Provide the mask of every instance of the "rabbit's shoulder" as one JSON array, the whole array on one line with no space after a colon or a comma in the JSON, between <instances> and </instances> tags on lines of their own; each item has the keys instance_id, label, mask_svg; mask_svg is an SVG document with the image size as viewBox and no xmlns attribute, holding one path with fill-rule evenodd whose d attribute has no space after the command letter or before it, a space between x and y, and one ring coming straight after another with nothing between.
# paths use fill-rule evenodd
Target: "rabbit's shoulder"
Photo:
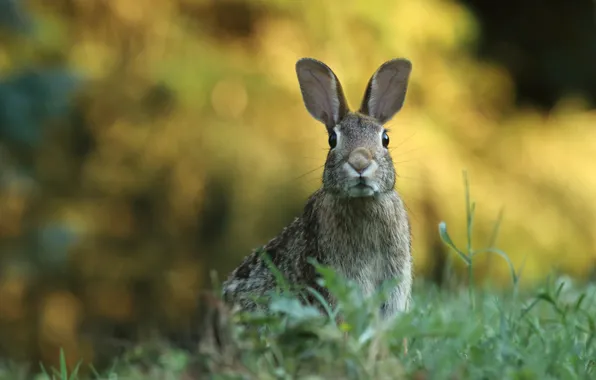
<instances>
[{"instance_id":1,"label":"rabbit's shoulder","mask_svg":"<svg viewBox=\"0 0 596 380\"><path fill-rule=\"evenodd\" d=\"M301 283L308 282L314 275L307 262L310 257L317 258L317 221L316 214L317 192L309 198L302 216L296 218L275 237L243 259L242 263L233 271L224 285L224 291L229 294L244 292L265 291L274 286L275 281L266 259L290 282Z\"/></svg>"}]
</instances>

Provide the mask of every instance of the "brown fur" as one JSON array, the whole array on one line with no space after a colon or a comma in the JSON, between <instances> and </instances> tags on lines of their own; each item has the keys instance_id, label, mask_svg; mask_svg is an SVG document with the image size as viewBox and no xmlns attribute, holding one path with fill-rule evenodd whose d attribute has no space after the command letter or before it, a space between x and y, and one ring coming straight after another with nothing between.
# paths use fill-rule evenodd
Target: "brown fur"
<instances>
[{"instance_id":1,"label":"brown fur","mask_svg":"<svg viewBox=\"0 0 596 380\"><path fill-rule=\"evenodd\" d=\"M258 252L266 252L290 284L314 287L331 303L335 302L329 294L316 283L317 275L314 268L309 262L310 258L333 268L340 274L356 282L366 295L371 295L384 281L397 277L401 280L382 309L384 316L389 317L407 309L411 299L412 265L410 227L403 201L394 189L396 178L395 169L388 149L382 145L381 137L384 131L382 124L401 108L410 67L406 60L392 60L381 66L369 82L361 110L367 114L348 111L339 82L328 66L315 60L303 59L297 63L298 76L307 109L316 118L326 124L329 134L337 134L337 146L329 151L323 175L323 186L309 197L301 216L297 218L278 235L266 244L262 251L254 251L233 271L223 287L224 299L246 310L253 310L257 305L249 298L254 295L263 296L276 287L275 278ZM366 195L354 189L359 180L366 184ZM371 169L364 180L356 172L365 171L369 164ZM315 305L315 300L311 298L306 301ZM357 157L350 154L365 152ZM386 81L379 84L379 78Z\"/></svg>"}]
</instances>

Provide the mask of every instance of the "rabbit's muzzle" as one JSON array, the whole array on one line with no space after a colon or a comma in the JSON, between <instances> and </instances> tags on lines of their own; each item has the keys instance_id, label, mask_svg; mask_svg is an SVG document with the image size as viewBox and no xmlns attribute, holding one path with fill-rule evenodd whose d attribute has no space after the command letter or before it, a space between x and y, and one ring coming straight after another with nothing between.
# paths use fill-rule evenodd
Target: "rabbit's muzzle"
<instances>
[{"instance_id":1,"label":"rabbit's muzzle","mask_svg":"<svg viewBox=\"0 0 596 380\"><path fill-rule=\"evenodd\" d=\"M350 154L347 161L344 165L344 169L347 173L348 185L348 192L350 197L365 197L372 196L379 191L379 187L375 179L375 175L378 165L375 161L370 150L363 147L360 147L353 150Z\"/></svg>"},{"instance_id":2,"label":"rabbit's muzzle","mask_svg":"<svg viewBox=\"0 0 596 380\"><path fill-rule=\"evenodd\" d=\"M360 175L368 168L369 168L372 162L372 155L370 151L366 148L360 147L361 148L354 149L349 156L348 161L349 165Z\"/></svg>"}]
</instances>

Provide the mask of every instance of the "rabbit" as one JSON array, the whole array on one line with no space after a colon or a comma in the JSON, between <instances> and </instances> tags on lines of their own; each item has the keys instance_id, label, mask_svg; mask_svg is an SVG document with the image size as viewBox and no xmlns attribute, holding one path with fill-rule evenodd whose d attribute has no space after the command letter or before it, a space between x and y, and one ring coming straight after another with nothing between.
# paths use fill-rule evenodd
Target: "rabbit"
<instances>
[{"instance_id":1,"label":"rabbit","mask_svg":"<svg viewBox=\"0 0 596 380\"><path fill-rule=\"evenodd\" d=\"M324 63L312 58L298 59L295 67L303 102L312 117L326 126L329 148L322 178L322 186L309 197L301 215L294 220L260 250L252 251L222 284L223 300L247 312L258 308L252 296L264 296L276 287L276 281L261 253L267 253L271 261L291 285L309 286L317 290L332 307L336 304L328 292L318 284L316 271L309 259L332 268L342 276L356 282L366 296L370 295L386 280L398 278L399 283L382 306L379 314L385 320L408 310L411 300L413 262L411 252L411 227L403 200L395 189L396 173L389 149L389 137L384 125L403 107L412 65L410 61L402 58L390 60L382 64L369 80L360 109L356 112L350 111L340 83L334 72ZM316 299L310 294L306 299L307 303L320 308Z\"/></svg>"}]
</instances>

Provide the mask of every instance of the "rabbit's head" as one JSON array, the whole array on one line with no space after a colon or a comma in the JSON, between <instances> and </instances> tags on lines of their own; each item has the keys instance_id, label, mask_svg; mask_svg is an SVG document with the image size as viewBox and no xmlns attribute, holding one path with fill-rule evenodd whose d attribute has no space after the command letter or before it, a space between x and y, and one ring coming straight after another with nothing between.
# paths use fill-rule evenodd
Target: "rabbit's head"
<instances>
[{"instance_id":1,"label":"rabbit's head","mask_svg":"<svg viewBox=\"0 0 596 380\"><path fill-rule=\"evenodd\" d=\"M368 197L393 191L396 178L394 166L389 150L389 138L384 126L403 106L412 65L407 59L395 59L386 62L378 68L369 81L359 112L350 112L339 80L330 68L322 62L309 58L302 58L296 64L296 71L305 106L311 115L325 125L328 133L329 150L323 176L323 189L343 197Z\"/></svg>"}]
</instances>

